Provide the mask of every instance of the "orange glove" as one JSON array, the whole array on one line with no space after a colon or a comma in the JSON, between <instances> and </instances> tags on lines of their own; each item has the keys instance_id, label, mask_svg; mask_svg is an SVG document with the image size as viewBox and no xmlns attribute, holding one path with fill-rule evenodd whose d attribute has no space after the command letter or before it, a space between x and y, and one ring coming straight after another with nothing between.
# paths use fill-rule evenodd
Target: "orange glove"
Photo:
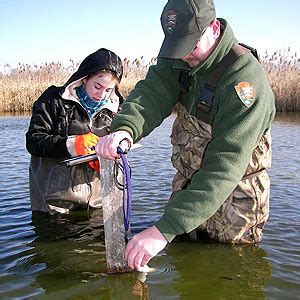
<instances>
[{"instance_id":1,"label":"orange glove","mask_svg":"<svg viewBox=\"0 0 300 300\"><path fill-rule=\"evenodd\" d=\"M95 153L95 152L94 148L97 143L99 139L99 137L91 132L86 134L76 136L74 140L74 145L75 151L77 155L84 155L91 154ZM94 160L89 162L90 167L92 167L95 171L99 171L100 167L98 158Z\"/></svg>"}]
</instances>

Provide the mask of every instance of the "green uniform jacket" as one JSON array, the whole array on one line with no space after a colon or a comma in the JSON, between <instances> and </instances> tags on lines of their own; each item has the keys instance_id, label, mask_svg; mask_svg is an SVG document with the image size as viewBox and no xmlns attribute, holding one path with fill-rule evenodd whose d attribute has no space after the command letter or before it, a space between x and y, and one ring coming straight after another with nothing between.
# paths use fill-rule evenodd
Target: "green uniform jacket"
<instances>
[{"instance_id":1,"label":"green uniform jacket","mask_svg":"<svg viewBox=\"0 0 300 300\"><path fill-rule=\"evenodd\" d=\"M165 212L155 225L169 242L177 235L193 230L213 215L231 193L241 180L250 161L252 153L260 138L270 127L275 114L274 97L266 76L259 63L250 52L239 57L222 76L217 87L210 116L210 122L212 126L212 139L208 145L201 168L193 177L187 189L177 192L169 203L165 207ZM134 141L146 136L164 120L171 112L178 99L180 89L178 79L181 68L190 69L183 61L170 59L159 59L157 65L151 66L145 80L139 82L129 96L122 108L122 112L115 117L111 125L112 131L127 130L132 134ZM222 26L222 35L218 45L211 55L200 65L192 69L189 74L194 76L191 82L192 86L188 96L187 109L192 115L196 116L196 104L202 89L212 71L237 41L230 27L224 19L220 19ZM240 99L234 87L241 82L248 82L255 88L255 102L248 108Z\"/></svg>"}]
</instances>

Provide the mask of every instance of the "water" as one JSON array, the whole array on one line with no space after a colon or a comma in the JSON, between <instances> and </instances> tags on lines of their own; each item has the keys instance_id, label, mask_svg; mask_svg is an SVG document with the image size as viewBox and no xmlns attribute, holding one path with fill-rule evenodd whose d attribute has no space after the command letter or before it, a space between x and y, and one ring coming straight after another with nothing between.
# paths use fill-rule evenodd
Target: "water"
<instances>
[{"instance_id":1,"label":"water","mask_svg":"<svg viewBox=\"0 0 300 300\"><path fill-rule=\"evenodd\" d=\"M264 232L264 239L259 246L248 245L240 246L225 245L213 242L192 243L183 241L172 242L160 255L152 260L149 265L154 271L146 275L135 272L119 275L106 275L105 248L103 240L103 229L100 224L101 216L98 211L94 211L88 216L85 211L66 216L60 216L50 219L42 215L32 217L29 201L28 178L28 169L29 155L26 151L24 135L28 125L29 117L0 117L0 181L0 299L199 299L300 299L300 232L299 205L300 125L300 114L282 114L277 116L272 129L273 145L273 164L270 174L272 186L270 218ZM170 184L174 172L169 159L171 151L169 135L173 119L169 118L154 132L142 142L143 148L131 152L129 158L133 172L134 201L132 215L132 229L134 233L148 227L159 218L170 193Z\"/></svg>"}]
</instances>

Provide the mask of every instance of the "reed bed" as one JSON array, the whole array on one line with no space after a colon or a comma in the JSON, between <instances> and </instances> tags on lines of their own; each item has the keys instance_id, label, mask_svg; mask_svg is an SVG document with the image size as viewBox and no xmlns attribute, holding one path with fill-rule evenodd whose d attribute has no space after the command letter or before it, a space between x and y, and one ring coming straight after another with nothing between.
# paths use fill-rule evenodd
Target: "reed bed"
<instances>
[{"instance_id":1,"label":"reed bed","mask_svg":"<svg viewBox=\"0 0 300 300\"><path fill-rule=\"evenodd\" d=\"M68 66L64 66L59 62L44 63L40 65L19 64L16 68L12 68L8 65L3 66L0 75L0 112L26 112L31 111L33 103L46 88L51 85L63 85L67 80L71 74L77 70L79 64L70 59ZM277 51L271 54L266 53L260 57L260 61L268 76L276 101L276 105L277 111L300 111L299 72L300 66L299 59L296 54L289 49ZM120 86L120 90L125 99L138 81L145 78L149 66L156 63L156 58L152 58L149 62L145 62L142 55L142 57L131 60L127 58L123 59L124 75Z\"/></svg>"},{"instance_id":2,"label":"reed bed","mask_svg":"<svg viewBox=\"0 0 300 300\"><path fill-rule=\"evenodd\" d=\"M290 48L286 49L283 49L279 51L276 51L271 54L266 53L260 57L260 61L268 76L269 81L275 97L277 111L282 111L286 112L291 111L300 111L300 60L297 56L297 52L292 52Z\"/></svg>"},{"instance_id":3,"label":"reed bed","mask_svg":"<svg viewBox=\"0 0 300 300\"><path fill-rule=\"evenodd\" d=\"M52 85L63 85L69 75L73 73L77 68L77 64L70 60L70 64L67 68L58 62L45 63L40 65L19 64L16 68L11 69L9 65L4 65L4 72L0 73L0 112L26 112L31 110L33 103L41 94L48 87Z\"/></svg>"}]
</instances>

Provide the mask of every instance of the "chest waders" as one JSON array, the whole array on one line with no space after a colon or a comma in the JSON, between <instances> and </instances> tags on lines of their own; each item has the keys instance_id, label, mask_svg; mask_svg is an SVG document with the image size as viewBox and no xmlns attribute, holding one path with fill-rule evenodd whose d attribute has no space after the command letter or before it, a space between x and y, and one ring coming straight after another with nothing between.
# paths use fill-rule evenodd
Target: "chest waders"
<instances>
[{"instance_id":1,"label":"chest waders","mask_svg":"<svg viewBox=\"0 0 300 300\"><path fill-rule=\"evenodd\" d=\"M90 208L88 207L98 208L102 208L102 201L100 197L101 189L100 177L99 172L95 171L86 163L70 167L60 163L62 157L56 158L31 156L31 161L29 171L30 192L31 206L32 211L43 211L52 214L57 213L67 213L78 208ZM68 136L71 128L71 117L73 113L73 108L68 105L61 106L60 112L56 117L55 123L57 128L56 133L62 136ZM93 129L98 130L102 120L98 120L98 124L93 124Z\"/></svg>"},{"instance_id":2,"label":"chest waders","mask_svg":"<svg viewBox=\"0 0 300 300\"><path fill-rule=\"evenodd\" d=\"M197 231L205 231L210 238L226 243L256 243L260 241L262 237L262 230L269 216L269 200L270 182L266 169L270 167L271 163L271 142L270 133L266 132L261 138L257 146L253 151L252 156L244 176L234 190L212 217L211 217L197 228L190 233L190 237L193 241L197 240ZM201 167L202 160L208 144L212 138L212 127L209 123L209 114L213 103L213 99L218 82L221 77L225 72L239 56L249 52L251 48L240 45L234 45L227 55L225 56L217 68L213 71L201 92L200 98L197 104L197 118L188 113L185 107L190 78L187 70L182 70L179 77L179 81L181 89L179 97L179 101L176 106L177 116L172 129L171 140L173 147L172 162L177 171L172 183L173 194L186 188L191 181L193 176Z\"/></svg>"}]
</instances>

